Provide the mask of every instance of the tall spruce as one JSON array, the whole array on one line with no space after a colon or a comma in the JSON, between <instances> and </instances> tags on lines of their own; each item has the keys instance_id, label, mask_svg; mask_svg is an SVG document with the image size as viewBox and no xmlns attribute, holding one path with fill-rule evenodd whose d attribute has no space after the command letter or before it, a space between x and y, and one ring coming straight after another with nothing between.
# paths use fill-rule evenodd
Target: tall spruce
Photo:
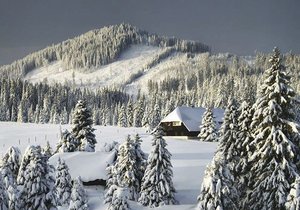
<instances>
[{"instance_id":1,"label":"tall spruce","mask_svg":"<svg viewBox=\"0 0 300 210\"><path fill-rule=\"evenodd\" d=\"M228 104L225 111L224 116L224 121L221 127L220 136L219 150L223 153L225 161L227 162L229 169L234 176L238 173L240 172L236 171L236 166L239 161L240 157L240 151L238 150L238 146L240 143L238 137L238 133L239 129L238 124L238 110L237 103L235 99L231 99Z\"/></svg>"},{"instance_id":2,"label":"tall spruce","mask_svg":"<svg viewBox=\"0 0 300 210\"><path fill-rule=\"evenodd\" d=\"M163 132L162 127L158 126L155 131L152 143L152 150L148 158L147 165L144 176L142 180L142 184L141 189L139 201L142 205L152 207L156 207L164 205L169 205L176 204L177 202L174 195L176 191L174 187L172 179L173 175L171 160L171 156L170 152L166 148L167 144L163 136Z\"/></svg>"},{"instance_id":3,"label":"tall spruce","mask_svg":"<svg viewBox=\"0 0 300 210\"><path fill-rule=\"evenodd\" d=\"M127 201L128 201L130 196L128 190L128 188L117 187L114 194L113 195L112 200L107 209L108 210L126 210L130 209Z\"/></svg>"},{"instance_id":4,"label":"tall spruce","mask_svg":"<svg viewBox=\"0 0 300 210\"><path fill-rule=\"evenodd\" d=\"M282 64L279 50L275 47L274 52L269 61L271 66L265 73L265 79L260 89L258 98L255 103L255 110L253 119L251 126L253 130L254 138L252 145L255 146L255 152L250 156L251 168L250 173L249 194L247 202L249 209L259 209L263 210L272 209L285 209L285 204L292 185L297 177L299 176L299 172L296 166L299 162L299 135L296 124L294 123L293 100L295 94L293 90L290 86L290 78L286 72L285 68Z\"/></svg>"},{"instance_id":5,"label":"tall spruce","mask_svg":"<svg viewBox=\"0 0 300 210\"><path fill-rule=\"evenodd\" d=\"M70 203L69 210L89 210L88 203L86 192L83 187L83 185L80 177L77 177L73 182L72 190L71 195L71 199Z\"/></svg>"},{"instance_id":6,"label":"tall spruce","mask_svg":"<svg viewBox=\"0 0 300 210\"><path fill-rule=\"evenodd\" d=\"M68 206L70 202L71 192L72 189L71 176L69 172L69 169L67 165L63 159L62 161L59 157L56 169L55 186L57 200L59 205L66 206L64 205Z\"/></svg>"},{"instance_id":7,"label":"tall spruce","mask_svg":"<svg viewBox=\"0 0 300 210\"><path fill-rule=\"evenodd\" d=\"M110 207L112 204L112 199L115 192L118 188L118 184L117 173L116 168L114 164L107 166L106 169L107 174L106 189L107 189L104 198L104 203L109 205Z\"/></svg>"},{"instance_id":8,"label":"tall spruce","mask_svg":"<svg viewBox=\"0 0 300 210\"><path fill-rule=\"evenodd\" d=\"M122 143L119 147L118 155L115 166L118 179L118 186L128 188L129 192L129 199L132 200L137 200L140 187L140 183L138 179L138 170L136 163L136 156L135 149L133 146L132 141L129 135L128 135L124 143Z\"/></svg>"},{"instance_id":9,"label":"tall spruce","mask_svg":"<svg viewBox=\"0 0 300 210\"><path fill-rule=\"evenodd\" d=\"M223 158L223 153L219 150L215 155L211 163L207 167L205 171L204 179L203 179L201 187L200 194L198 198L198 210L238 210L235 199L237 192L234 186L234 181L233 176L230 171L226 163Z\"/></svg>"},{"instance_id":10,"label":"tall spruce","mask_svg":"<svg viewBox=\"0 0 300 210\"><path fill-rule=\"evenodd\" d=\"M122 127L126 127L128 126L127 122L127 118L126 113L125 105L122 105L119 110L118 117L118 126Z\"/></svg>"},{"instance_id":11,"label":"tall spruce","mask_svg":"<svg viewBox=\"0 0 300 210\"><path fill-rule=\"evenodd\" d=\"M25 180L25 171L27 167L30 163L30 161L34 159L36 154L36 147L32 145L31 145L27 147L22 158L20 166L18 173L17 180L17 184L19 185L23 185Z\"/></svg>"},{"instance_id":12,"label":"tall spruce","mask_svg":"<svg viewBox=\"0 0 300 210\"><path fill-rule=\"evenodd\" d=\"M0 209L3 210L8 210L8 199L4 184L3 185L2 177L0 174Z\"/></svg>"},{"instance_id":13,"label":"tall spruce","mask_svg":"<svg viewBox=\"0 0 300 210\"><path fill-rule=\"evenodd\" d=\"M240 172L236 174L236 179L237 181L235 182L236 186L239 190L240 194L240 200L239 204L241 209L247 207L242 207L247 204L243 202L246 195L247 188L249 179L249 169L250 171L249 157L254 150L252 145L251 147L251 143L253 139L251 131L250 125L252 121L253 113L254 110L248 102L244 101L243 101L239 109L240 117L239 115L238 122L238 128L237 139L238 137L237 146L237 151L240 155L239 161L238 162L236 166L236 171Z\"/></svg>"},{"instance_id":14,"label":"tall spruce","mask_svg":"<svg viewBox=\"0 0 300 210\"><path fill-rule=\"evenodd\" d=\"M67 129L62 132L61 131L60 140L56 147L56 153L59 152L61 153L66 152L72 152L76 151L76 141L73 135L72 135Z\"/></svg>"},{"instance_id":15,"label":"tall spruce","mask_svg":"<svg viewBox=\"0 0 300 210\"><path fill-rule=\"evenodd\" d=\"M47 142L46 145L43 149L42 147L42 153L48 160L53 154L53 152L50 144L48 140Z\"/></svg>"},{"instance_id":16,"label":"tall spruce","mask_svg":"<svg viewBox=\"0 0 300 210\"><path fill-rule=\"evenodd\" d=\"M292 184L291 189L288 195L286 204L285 205L286 209L289 210L299 210L300 208L300 177L297 177L294 183Z\"/></svg>"},{"instance_id":17,"label":"tall spruce","mask_svg":"<svg viewBox=\"0 0 300 210\"><path fill-rule=\"evenodd\" d=\"M144 175L145 170L147 165L147 158L146 154L142 151L141 146L142 139L141 138L138 134L136 134L133 140L133 144L135 155L135 164L137 169L137 173L136 176L139 182L139 186L141 186L142 179ZM140 191L140 189L137 190Z\"/></svg>"},{"instance_id":18,"label":"tall spruce","mask_svg":"<svg viewBox=\"0 0 300 210\"><path fill-rule=\"evenodd\" d=\"M198 208L202 210L211 209L216 209L231 210L238 209L237 203L239 196L238 192L234 184L235 178L237 173L235 167L239 159L238 154L236 150L238 138L237 140L237 136L238 127L237 118L238 120L237 106L235 100L231 99L225 110L224 119L220 134L221 134L218 147L213 160L211 164L207 168L205 172L205 176L202 185L200 194L198 198L199 203Z\"/></svg>"},{"instance_id":19,"label":"tall spruce","mask_svg":"<svg viewBox=\"0 0 300 210\"><path fill-rule=\"evenodd\" d=\"M202 122L200 128L200 132L198 136L200 139L200 141L205 141L210 142L217 141L217 136L216 125L214 121L214 118L212 108L207 108L203 115Z\"/></svg>"},{"instance_id":20,"label":"tall spruce","mask_svg":"<svg viewBox=\"0 0 300 210\"><path fill-rule=\"evenodd\" d=\"M95 144L97 143L94 132L93 123L91 111L87 108L86 104L83 100L79 100L76 105L73 115L72 121L73 127L71 133L77 141L77 145L76 145L78 150L83 151L94 152L95 150Z\"/></svg>"},{"instance_id":21,"label":"tall spruce","mask_svg":"<svg viewBox=\"0 0 300 210\"><path fill-rule=\"evenodd\" d=\"M7 168L7 169L11 175L14 183L15 182L16 182L17 177L20 166L21 159L21 155L20 150L16 147L11 146L5 154L0 165L0 169L3 168Z\"/></svg>"},{"instance_id":22,"label":"tall spruce","mask_svg":"<svg viewBox=\"0 0 300 210\"><path fill-rule=\"evenodd\" d=\"M56 201L53 188L54 184L54 179L51 175L53 169L47 162L47 158L41 153L41 149L38 145L37 147L33 148L34 153L30 158L28 163L25 167L24 174L23 172L24 177L23 184L19 187L21 188L20 193L20 209L37 210L48 210L56 206Z\"/></svg>"}]
</instances>

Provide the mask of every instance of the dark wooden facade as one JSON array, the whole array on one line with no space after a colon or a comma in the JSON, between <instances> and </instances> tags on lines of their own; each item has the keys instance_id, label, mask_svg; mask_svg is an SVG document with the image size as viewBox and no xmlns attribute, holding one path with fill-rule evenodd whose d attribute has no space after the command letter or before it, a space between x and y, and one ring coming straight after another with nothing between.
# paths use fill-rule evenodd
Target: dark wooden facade
<instances>
[{"instance_id":1,"label":"dark wooden facade","mask_svg":"<svg viewBox=\"0 0 300 210\"><path fill-rule=\"evenodd\" d=\"M182 136L193 137L197 137L200 132L201 131L188 131L188 130L182 122L161 122L160 126L161 125L162 126L166 136Z\"/></svg>"}]
</instances>

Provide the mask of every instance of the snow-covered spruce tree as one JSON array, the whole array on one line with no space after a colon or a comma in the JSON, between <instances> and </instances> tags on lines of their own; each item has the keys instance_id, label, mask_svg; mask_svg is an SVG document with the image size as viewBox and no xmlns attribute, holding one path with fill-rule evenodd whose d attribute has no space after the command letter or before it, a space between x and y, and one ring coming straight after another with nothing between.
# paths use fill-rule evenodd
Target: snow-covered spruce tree
<instances>
[{"instance_id":1,"label":"snow-covered spruce tree","mask_svg":"<svg viewBox=\"0 0 300 210\"><path fill-rule=\"evenodd\" d=\"M285 67L281 63L280 52L276 47L272 56L269 61L271 66L265 73L265 79L262 85L257 99L255 103L255 108L253 120L251 126L253 130L254 138L251 145L255 146L255 151L249 159L251 164L249 190L250 193L246 202L249 209L259 209L263 210L272 209L285 209L286 200L292 184L299 175L299 172L296 166L299 162L299 135L296 124L294 123L293 100L295 94L292 88L289 86L290 78L285 71Z\"/></svg>"},{"instance_id":2,"label":"snow-covered spruce tree","mask_svg":"<svg viewBox=\"0 0 300 210\"><path fill-rule=\"evenodd\" d=\"M287 197L287 201L285 205L286 209L289 210L300 210L300 177L297 177L295 181L292 185L289 193Z\"/></svg>"},{"instance_id":3,"label":"snow-covered spruce tree","mask_svg":"<svg viewBox=\"0 0 300 210\"><path fill-rule=\"evenodd\" d=\"M62 132L61 133L61 134L60 140L56 147L56 153L59 152L59 153L68 152L74 152L76 149L76 141L72 134L71 134L67 129Z\"/></svg>"},{"instance_id":4,"label":"snow-covered spruce tree","mask_svg":"<svg viewBox=\"0 0 300 210\"><path fill-rule=\"evenodd\" d=\"M68 206L70 202L71 191L72 189L71 177L69 171L69 169L65 162L59 158L58 161L56 169L56 177L55 182L56 196L58 205L65 206L65 205Z\"/></svg>"},{"instance_id":5,"label":"snow-covered spruce tree","mask_svg":"<svg viewBox=\"0 0 300 210\"><path fill-rule=\"evenodd\" d=\"M134 110L134 126L137 127L142 127L142 121L144 114L144 99L142 98L138 100L136 106Z\"/></svg>"},{"instance_id":6,"label":"snow-covered spruce tree","mask_svg":"<svg viewBox=\"0 0 300 210\"><path fill-rule=\"evenodd\" d=\"M138 194L140 187L140 183L138 179L139 170L137 167L135 148L133 147L132 140L131 140L129 135L128 135L124 143L122 143L119 147L119 149L117 159L115 165L115 173L117 173L118 185L119 187L123 187L128 188L129 192L129 199L131 200L135 200L135 202L138 198Z\"/></svg>"},{"instance_id":7,"label":"snow-covered spruce tree","mask_svg":"<svg viewBox=\"0 0 300 210\"><path fill-rule=\"evenodd\" d=\"M141 189L139 201L142 205L152 207L157 207L163 205L170 205L178 203L175 199L174 195L176 191L175 190L172 179L173 175L171 160L171 156L170 152L166 148L167 144L163 137L163 131L160 126L155 130L152 145L152 150L148 158L147 165L144 176L142 180L142 184Z\"/></svg>"},{"instance_id":8,"label":"snow-covered spruce tree","mask_svg":"<svg viewBox=\"0 0 300 210\"><path fill-rule=\"evenodd\" d=\"M151 121L150 125L150 129L152 130L157 126L158 126L161 120L161 110L160 106L158 102L158 100L156 100L154 107L153 112L151 116L150 123Z\"/></svg>"},{"instance_id":9,"label":"snow-covered spruce tree","mask_svg":"<svg viewBox=\"0 0 300 210\"><path fill-rule=\"evenodd\" d=\"M236 171L236 167L238 160L239 162L240 151L238 150L239 140L237 134L239 129L238 124L238 110L237 103L235 99L230 99L225 111L224 116L224 121L221 127L219 141L220 141L218 150L222 152L225 160L228 165L229 169L234 176L238 173L240 173Z\"/></svg>"},{"instance_id":10,"label":"snow-covered spruce tree","mask_svg":"<svg viewBox=\"0 0 300 210\"><path fill-rule=\"evenodd\" d=\"M142 179L144 175L145 170L147 165L147 159L146 154L142 151L141 147L141 143L142 141L139 135L137 134L136 134L133 140L133 145L135 154L135 158L136 162L135 164L137 169L137 173L136 176L139 181L139 186L141 186ZM137 190L140 191L140 189Z\"/></svg>"},{"instance_id":11,"label":"snow-covered spruce tree","mask_svg":"<svg viewBox=\"0 0 300 210\"><path fill-rule=\"evenodd\" d=\"M217 141L217 135L216 126L214 120L213 112L211 108L207 108L203 115L202 122L200 128L200 132L198 136L200 139L200 141L205 141L210 142Z\"/></svg>"},{"instance_id":12,"label":"snow-covered spruce tree","mask_svg":"<svg viewBox=\"0 0 300 210\"><path fill-rule=\"evenodd\" d=\"M117 190L118 186L117 174L116 169L114 164L113 164L106 167L107 174L107 178L106 185L107 190L104 197L104 203L108 203L110 206L112 202L112 198L115 191Z\"/></svg>"},{"instance_id":13,"label":"snow-covered spruce tree","mask_svg":"<svg viewBox=\"0 0 300 210\"><path fill-rule=\"evenodd\" d=\"M30 161L34 159L36 151L36 147L32 145L27 147L22 158L22 159L18 173L17 180L17 184L19 185L23 185L25 180L25 171L27 166L29 165Z\"/></svg>"},{"instance_id":14,"label":"snow-covered spruce tree","mask_svg":"<svg viewBox=\"0 0 300 210\"><path fill-rule=\"evenodd\" d=\"M86 107L86 103L82 100L79 100L77 104L76 105L73 115L72 120L73 127L71 133L77 141L78 145L76 145L78 150L83 151L94 152L95 150L95 144L97 143L94 132L93 123L91 111Z\"/></svg>"},{"instance_id":15,"label":"snow-covered spruce tree","mask_svg":"<svg viewBox=\"0 0 300 210\"><path fill-rule=\"evenodd\" d=\"M42 147L42 153L48 160L53 154L52 149L50 145L49 141L47 141L46 145L43 149Z\"/></svg>"},{"instance_id":16,"label":"snow-covered spruce tree","mask_svg":"<svg viewBox=\"0 0 300 210\"><path fill-rule=\"evenodd\" d=\"M0 209L3 210L8 210L8 199L5 187L3 184L2 178L0 174Z\"/></svg>"},{"instance_id":17,"label":"snow-covered spruce tree","mask_svg":"<svg viewBox=\"0 0 300 210\"><path fill-rule=\"evenodd\" d=\"M128 200L130 196L127 188L117 187L113 195L112 200L109 204L107 210L128 210L130 209L127 201Z\"/></svg>"},{"instance_id":18,"label":"snow-covered spruce tree","mask_svg":"<svg viewBox=\"0 0 300 210\"><path fill-rule=\"evenodd\" d=\"M122 105L119 110L118 119L118 126L123 127L127 127L127 120L125 107L126 106Z\"/></svg>"},{"instance_id":19,"label":"snow-covered spruce tree","mask_svg":"<svg viewBox=\"0 0 300 210\"><path fill-rule=\"evenodd\" d=\"M249 178L249 167L250 165L248 159L249 155L254 151L253 146L250 149L250 145L253 139L251 132L250 123L251 125L254 110L248 102L244 101L243 101L239 109L240 117L239 115L238 122L238 126L237 139L238 137L237 146L237 151L240 155L239 161L238 162L236 166L236 171L239 173L236 173L236 188L238 188L240 193L240 208L244 208L242 206L248 204L242 204L242 201L246 194L247 187Z\"/></svg>"},{"instance_id":20,"label":"snow-covered spruce tree","mask_svg":"<svg viewBox=\"0 0 300 210\"><path fill-rule=\"evenodd\" d=\"M129 100L128 105L127 103L127 108L126 112L128 113L126 113L127 119L127 125L128 127L132 127L133 125L134 112L133 107L132 100Z\"/></svg>"},{"instance_id":21,"label":"snow-covered spruce tree","mask_svg":"<svg viewBox=\"0 0 300 210\"><path fill-rule=\"evenodd\" d=\"M71 195L71 199L70 203L69 210L88 210L88 202L86 192L83 187L83 185L80 177L77 177L74 181L73 179L73 183Z\"/></svg>"},{"instance_id":22,"label":"snow-covered spruce tree","mask_svg":"<svg viewBox=\"0 0 300 210\"><path fill-rule=\"evenodd\" d=\"M212 162L207 167L205 171L205 175L202 183L201 190L200 194L198 198L199 203L198 204L198 209L203 210L238 210L234 200L232 198L232 194L236 194L236 190L232 187L234 183L233 181L233 177L228 168L226 163L223 159L223 153L219 150L215 155Z\"/></svg>"},{"instance_id":23,"label":"snow-covered spruce tree","mask_svg":"<svg viewBox=\"0 0 300 210\"><path fill-rule=\"evenodd\" d=\"M8 204L8 209L11 210L20 210L18 195L18 193L17 186L15 185L11 185L13 186L9 186L7 190Z\"/></svg>"},{"instance_id":24,"label":"snow-covered spruce tree","mask_svg":"<svg viewBox=\"0 0 300 210\"><path fill-rule=\"evenodd\" d=\"M238 139L237 138L238 125L237 120L237 109L235 100L231 99L229 102L224 115L224 121L222 125L220 134L221 134L218 147L213 160L211 164L207 167L200 194L198 198L199 203L198 205L199 209L203 210L210 209L216 209L231 210L238 209L237 203L239 196L238 192L235 187L234 182L235 177L237 173L235 167L239 159L238 155L239 155L236 149Z\"/></svg>"},{"instance_id":25,"label":"snow-covered spruce tree","mask_svg":"<svg viewBox=\"0 0 300 210\"><path fill-rule=\"evenodd\" d=\"M9 168L9 170L11 173L14 179L14 183L16 181L19 169L20 168L21 156L20 150L16 147L12 147L14 146L10 147L2 159L2 164L1 162L0 168L5 167Z\"/></svg>"},{"instance_id":26,"label":"snow-covered spruce tree","mask_svg":"<svg viewBox=\"0 0 300 210\"><path fill-rule=\"evenodd\" d=\"M54 182L54 178L50 175L53 171L53 168L47 164L47 158L42 155L40 146L35 146L33 155L29 160L29 164L26 165L23 175L24 177L23 183L20 187L20 198L19 196L20 204L20 209L37 210L47 210L52 208L56 206L56 202L55 195L53 190Z\"/></svg>"}]
</instances>

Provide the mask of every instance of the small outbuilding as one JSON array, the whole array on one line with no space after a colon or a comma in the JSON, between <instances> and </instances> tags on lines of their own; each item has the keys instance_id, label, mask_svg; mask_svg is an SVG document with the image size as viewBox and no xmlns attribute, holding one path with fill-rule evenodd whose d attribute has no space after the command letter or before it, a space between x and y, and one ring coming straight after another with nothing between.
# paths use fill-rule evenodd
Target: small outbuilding
<instances>
[{"instance_id":1,"label":"small outbuilding","mask_svg":"<svg viewBox=\"0 0 300 210\"><path fill-rule=\"evenodd\" d=\"M168 115L160 122L160 126L162 126L165 132L166 137L167 136L185 136L189 138L193 138L197 137L200 132L200 127L202 119L202 117L206 109L201 107L194 107L180 106L182 107L178 107ZM219 128L223 121L224 111L223 109L218 108L214 108L213 111L213 115L214 115L217 128Z\"/></svg>"},{"instance_id":2,"label":"small outbuilding","mask_svg":"<svg viewBox=\"0 0 300 210\"><path fill-rule=\"evenodd\" d=\"M109 165L113 163L116 158L116 154L115 150L113 150L109 152L95 151L97 152L74 152L58 153L54 155L49 159L49 163L55 167L57 167L58 160L59 158L65 161L69 168L69 170L72 180L79 176L80 176L82 181L84 185L101 185L105 186L107 177L106 168Z\"/></svg>"}]
</instances>

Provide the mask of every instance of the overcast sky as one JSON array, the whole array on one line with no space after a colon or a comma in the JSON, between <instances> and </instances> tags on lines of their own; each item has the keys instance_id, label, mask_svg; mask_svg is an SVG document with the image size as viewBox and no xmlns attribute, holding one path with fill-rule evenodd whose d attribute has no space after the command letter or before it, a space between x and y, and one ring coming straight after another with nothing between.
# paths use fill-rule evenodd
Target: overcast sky
<instances>
[{"instance_id":1,"label":"overcast sky","mask_svg":"<svg viewBox=\"0 0 300 210\"><path fill-rule=\"evenodd\" d=\"M272 50L274 46L278 46L283 52L291 51L295 53L300 53L300 0L294 0L46 0L0 0L0 65L9 63L16 59L20 58L31 52L45 47L53 43L57 43L93 29L113 24L128 23L153 33L170 36L174 36L185 39L201 41L211 46L214 52L229 52L241 55L251 55L256 51L268 52Z\"/></svg>"}]
</instances>

